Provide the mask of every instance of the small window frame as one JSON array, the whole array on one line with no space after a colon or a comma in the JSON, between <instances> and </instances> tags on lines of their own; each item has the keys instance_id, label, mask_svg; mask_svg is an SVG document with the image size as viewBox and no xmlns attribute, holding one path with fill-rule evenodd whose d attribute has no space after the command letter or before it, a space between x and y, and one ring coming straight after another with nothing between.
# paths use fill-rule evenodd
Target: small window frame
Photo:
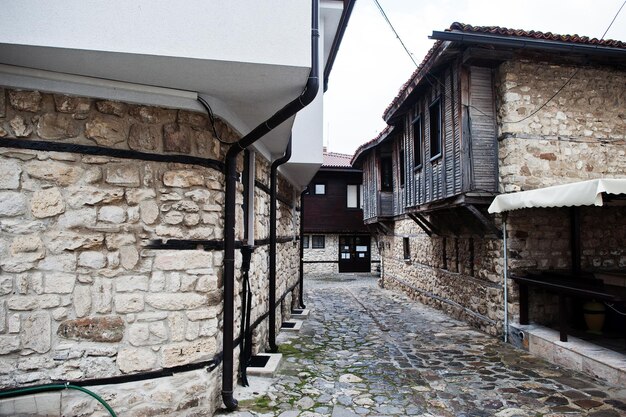
<instances>
[{"instance_id":1,"label":"small window frame","mask_svg":"<svg viewBox=\"0 0 626 417\"><path fill-rule=\"evenodd\" d=\"M441 108L442 99L438 98L432 102L429 107L429 132L430 154L430 163L442 157L443 152L442 133L443 121ZM437 128L434 131L437 134L433 135L433 126ZM433 147L437 151L435 154Z\"/></svg>"},{"instance_id":2,"label":"small window frame","mask_svg":"<svg viewBox=\"0 0 626 417\"><path fill-rule=\"evenodd\" d=\"M380 192L392 192L394 187L393 174L393 160L391 156L384 156L380 158ZM387 183L386 179L390 179Z\"/></svg>"},{"instance_id":3,"label":"small window frame","mask_svg":"<svg viewBox=\"0 0 626 417\"><path fill-rule=\"evenodd\" d=\"M413 137L413 142L414 170L416 171L421 169L423 165L423 138L424 134L423 127L423 116L421 113L412 121Z\"/></svg>"},{"instance_id":4,"label":"small window frame","mask_svg":"<svg viewBox=\"0 0 626 417\"><path fill-rule=\"evenodd\" d=\"M302 246L304 249L308 249L310 244L310 242L309 244L310 239L309 235L303 235L302 238L301 242Z\"/></svg>"},{"instance_id":5,"label":"small window frame","mask_svg":"<svg viewBox=\"0 0 626 417\"><path fill-rule=\"evenodd\" d=\"M326 184L324 183L314 183L313 186L313 194L316 195L326 195ZM320 191L318 188L318 187L322 187L321 189L321 193Z\"/></svg>"},{"instance_id":6,"label":"small window frame","mask_svg":"<svg viewBox=\"0 0 626 417\"><path fill-rule=\"evenodd\" d=\"M351 210L358 209L362 208L361 188L361 184L346 184L346 208ZM349 205L349 201L348 197L349 191L349 187L355 187L356 195L356 205L352 206Z\"/></svg>"},{"instance_id":7,"label":"small window frame","mask_svg":"<svg viewBox=\"0 0 626 417\"><path fill-rule=\"evenodd\" d=\"M399 151L399 176L400 174L399 182L399 186L400 188L404 188L405 184L406 171L405 162L405 152L403 147Z\"/></svg>"},{"instance_id":8,"label":"small window frame","mask_svg":"<svg viewBox=\"0 0 626 417\"><path fill-rule=\"evenodd\" d=\"M324 249L325 247L325 235L312 235L311 238L311 248L314 249Z\"/></svg>"},{"instance_id":9,"label":"small window frame","mask_svg":"<svg viewBox=\"0 0 626 417\"><path fill-rule=\"evenodd\" d=\"M404 261L410 261L411 259L410 241L408 237L403 237L403 257Z\"/></svg>"}]
</instances>

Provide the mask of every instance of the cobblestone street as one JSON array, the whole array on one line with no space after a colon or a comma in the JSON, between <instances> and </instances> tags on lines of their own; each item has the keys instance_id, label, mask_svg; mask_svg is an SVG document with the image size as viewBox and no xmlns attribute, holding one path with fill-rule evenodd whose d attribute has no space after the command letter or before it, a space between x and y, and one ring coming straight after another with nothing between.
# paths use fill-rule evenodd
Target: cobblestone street
<instances>
[{"instance_id":1,"label":"cobblestone street","mask_svg":"<svg viewBox=\"0 0 626 417\"><path fill-rule=\"evenodd\" d=\"M494 416L504 417L525 416L577 416L614 417L626 415L626 388L606 385L590 378L556 367L448 317L437 311L409 300L405 296L378 288L375 278L367 275L338 275L306 280L307 306L312 312L299 333L281 333L279 341L284 358L278 373L262 396L241 401L239 411L230 415L242 417L259 416L302 417L325 416L341 417L360 416ZM259 390L256 377L252 383L252 390Z\"/></svg>"}]
</instances>

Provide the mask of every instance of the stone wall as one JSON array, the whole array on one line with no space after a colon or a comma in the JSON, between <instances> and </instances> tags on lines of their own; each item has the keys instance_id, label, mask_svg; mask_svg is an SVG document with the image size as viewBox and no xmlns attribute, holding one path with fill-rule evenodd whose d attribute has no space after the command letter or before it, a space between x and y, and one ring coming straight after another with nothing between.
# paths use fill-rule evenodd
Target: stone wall
<instances>
[{"instance_id":1,"label":"stone wall","mask_svg":"<svg viewBox=\"0 0 626 417\"><path fill-rule=\"evenodd\" d=\"M147 249L147 244L156 239L223 240L224 178L218 169L182 163L161 162L0 147L0 387L12 387L62 380L101 378L153 370L209 360L221 351L223 251ZM41 93L0 89L0 140L17 139L88 145L158 154L175 154L222 160L227 147L216 140L205 115L192 112ZM124 415L153 415L144 410L152 402L158 411L199 408L210 415L219 403L219 369L196 384L179 384L177 377L159 379L157 385L170 384L180 390L180 401L155 400L147 390L132 401L118 393L126 387L110 385L105 390L113 407ZM250 273L254 291L252 321L267 311L267 245L256 249ZM278 245L278 293L297 281L297 248L292 242ZM255 238L262 239L268 237L269 197L257 189ZM279 234L297 235L298 221L293 208L280 207ZM242 185L238 183L236 239L243 238ZM215 129L224 141L233 141L239 136L219 118ZM264 183L269 173L269 163L258 156L257 172ZM260 330L255 350L264 349L267 335ZM280 191L290 198L296 194L284 180ZM237 271L236 294L243 288ZM241 253L236 252L236 268L241 267ZM237 310L235 320L238 327L241 311Z\"/></svg>"},{"instance_id":2,"label":"stone wall","mask_svg":"<svg viewBox=\"0 0 626 417\"><path fill-rule=\"evenodd\" d=\"M322 249L312 249L311 236L309 234L309 247L304 249L304 273L316 275L338 273L339 241L339 235L329 234L325 234L325 247ZM380 257L376 240L372 237L370 244L371 272L376 274L380 263Z\"/></svg>"},{"instance_id":3,"label":"stone wall","mask_svg":"<svg viewBox=\"0 0 626 417\"><path fill-rule=\"evenodd\" d=\"M503 247L501 239L456 238L429 237L410 220L395 221L394 235L379 236L383 248L381 284L387 288L395 288L408 294L415 299L445 311L452 316L466 321L475 327L494 335L502 334L503 306ZM571 263L569 209L529 209L510 212L507 224L510 274L542 270L570 270ZM626 267L626 215L622 207L583 207L581 211L582 268L586 271L595 272L619 269ZM533 289L530 300L529 313L532 321L547 325L556 325L558 317L557 299L553 294ZM519 292L513 280L508 281L508 298L509 320L519 322ZM408 238L410 246L410 260L404 260L403 238Z\"/></svg>"},{"instance_id":4,"label":"stone wall","mask_svg":"<svg viewBox=\"0 0 626 417\"><path fill-rule=\"evenodd\" d=\"M443 238L430 238L411 220L399 220L394 223L394 235L379 235L379 239L382 243L382 274L380 282L384 287L400 290L417 300L440 309L454 317L467 321L475 327L494 335L502 331L503 298L501 277L503 264L499 252L500 246L497 240L473 238L473 262L470 262L470 239L458 238L456 244L452 238L445 239L445 251ZM404 259L404 250L403 241L407 237L409 241L410 251L410 259Z\"/></svg>"},{"instance_id":5,"label":"stone wall","mask_svg":"<svg viewBox=\"0 0 626 417\"><path fill-rule=\"evenodd\" d=\"M505 62L499 67L496 76L498 103L500 192L507 192L532 189L574 181L604 177L626 177L626 95L624 89L626 82L626 72L608 68L593 68L519 60ZM552 96L575 71L579 72L556 98L534 115L522 121Z\"/></svg>"},{"instance_id":6,"label":"stone wall","mask_svg":"<svg viewBox=\"0 0 626 417\"><path fill-rule=\"evenodd\" d=\"M325 234L325 248L312 248L312 235L309 235L309 247L304 249L304 274L323 274L338 273L338 248L339 236L332 234Z\"/></svg>"}]
</instances>

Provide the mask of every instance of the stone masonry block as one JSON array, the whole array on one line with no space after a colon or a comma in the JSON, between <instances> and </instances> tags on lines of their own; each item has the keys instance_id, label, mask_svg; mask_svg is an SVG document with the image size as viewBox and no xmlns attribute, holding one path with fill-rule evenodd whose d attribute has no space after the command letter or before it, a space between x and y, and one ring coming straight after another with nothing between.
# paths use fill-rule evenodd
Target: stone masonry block
<instances>
[{"instance_id":1,"label":"stone masonry block","mask_svg":"<svg viewBox=\"0 0 626 417\"><path fill-rule=\"evenodd\" d=\"M126 114L127 110L127 104L119 102L109 101L97 101L96 104L97 110L101 113L105 114L114 115L118 117L122 117Z\"/></svg>"},{"instance_id":2,"label":"stone masonry block","mask_svg":"<svg viewBox=\"0 0 626 417\"><path fill-rule=\"evenodd\" d=\"M155 294L146 294L146 303L151 306L158 309L175 311L178 310L185 310L197 308L207 304L206 296L193 293L155 293Z\"/></svg>"},{"instance_id":3,"label":"stone masonry block","mask_svg":"<svg viewBox=\"0 0 626 417\"><path fill-rule=\"evenodd\" d=\"M9 124L14 133L15 137L19 138L28 137L32 134L33 130L32 124L21 116L17 115L10 120Z\"/></svg>"},{"instance_id":4,"label":"stone masonry block","mask_svg":"<svg viewBox=\"0 0 626 417\"><path fill-rule=\"evenodd\" d=\"M80 123L69 114L47 113L40 117L37 126L37 135L43 139L56 140L61 140L78 137L80 130Z\"/></svg>"},{"instance_id":5,"label":"stone masonry block","mask_svg":"<svg viewBox=\"0 0 626 417\"><path fill-rule=\"evenodd\" d=\"M76 274L57 272L52 272L46 274L44 278L44 292L49 293L68 294L73 292L74 286L76 282Z\"/></svg>"},{"instance_id":6,"label":"stone masonry block","mask_svg":"<svg viewBox=\"0 0 626 417\"><path fill-rule=\"evenodd\" d=\"M14 190L19 188L20 184L20 178L22 171L21 164L16 161L12 159L6 159L2 158L0 162L0 189L7 189Z\"/></svg>"},{"instance_id":7,"label":"stone masonry block","mask_svg":"<svg viewBox=\"0 0 626 417\"><path fill-rule=\"evenodd\" d=\"M86 137L95 141L98 145L110 147L122 142L126 141L128 134L128 127L123 119L112 116L99 115L95 117L86 124L85 135Z\"/></svg>"},{"instance_id":8,"label":"stone masonry block","mask_svg":"<svg viewBox=\"0 0 626 417\"><path fill-rule=\"evenodd\" d=\"M46 312L35 312L24 316L22 323L22 331L20 334L22 347L25 349L31 349L38 353L44 353L49 351L51 347L51 320L50 315Z\"/></svg>"},{"instance_id":9,"label":"stone masonry block","mask_svg":"<svg viewBox=\"0 0 626 417\"><path fill-rule=\"evenodd\" d=\"M65 186L76 183L85 171L80 167L53 160L45 160L41 161L37 160L33 160L26 163L24 167L25 171L30 177L46 181L50 181L61 186Z\"/></svg>"},{"instance_id":10,"label":"stone masonry block","mask_svg":"<svg viewBox=\"0 0 626 417\"><path fill-rule=\"evenodd\" d=\"M104 206L99 209L98 214L98 220L109 223L118 224L123 223L126 219L126 211L122 207L116 206Z\"/></svg>"},{"instance_id":11,"label":"stone masonry block","mask_svg":"<svg viewBox=\"0 0 626 417\"><path fill-rule=\"evenodd\" d=\"M77 285L74 290L72 300L76 316L80 318L89 315L91 308L92 301L91 298L91 290L89 286L85 285Z\"/></svg>"},{"instance_id":12,"label":"stone masonry block","mask_svg":"<svg viewBox=\"0 0 626 417\"><path fill-rule=\"evenodd\" d=\"M190 342L179 343L167 346L162 349L162 365L166 367L172 367L211 359L216 352L217 343L213 337Z\"/></svg>"},{"instance_id":13,"label":"stone masonry block","mask_svg":"<svg viewBox=\"0 0 626 417\"><path fill-rule=\"evenodd\" d=\"M116 313L134 313L143 311L144 307L144 300L142 294L116 294L114 302L115 302Z\"/></svg>"},{"instance_id":14,"label":"stone masonry block","mask_svg":"<svg viewBox=\"0 0 626 417\"><path fill-rule=\"evenodd\" d=\"M67 320L60 323L57 333L60 337L68 339L110 343L121 341L123 337L125 328L125 324L121 317L117 316L100 316L98 317L88 317L79 319Z\"/></svg>"},{"instance_id":15,"label":"stone masonry block","mask_svg":"<svg viewBox=\"0 0 626 417\"><path fill-rule=\"evenodd\" d=\"M131 275L129 276L123 276L116 278L115 284L116 286L116 292L126 292L143 291L147 291L148 287L149 281L147 276L137 275Z\"/></svg>"},{"instance_id":16,"label":"stone masonry block","mask_svg":"<svg viewBox=\"0 0 626 417\"><path fill-rule=\"evenodd\" d=\"M37 112L41 109L42 95L37 91L21 91L9 90L9 101L11 105L15 110L22 111L33 112Z\"/></svg>"},{"instance_id":17,"label":"stone masonry block","mask_svg":"<svg viewBox=\"0 0 626 417\"><path fill-rule=\"evenodd\" d=\"M96 269L104 268L106 265L106 257L103 253L96 251L86 251L79 254L78 259L78 266L87 267L87 268Z\"/></svg>"},{"instance_id":18,"label":"stone masonry block","mask_svg":"<svg viewBox=\"0 0 626 417\"><path fill-rule=\"evenodd\" d=\"M105 172L105 180L108 184L132 187L139 187L141 182L140 177L139 169L136 165L124 164L117 164L115 165L107 166Z\"/></svg>"},{"instance_id":19,"label":"stone masonry block","mask_svg":"<svg viewBox=\"0 0 626 417\"><path fill-rule=\"evenodd\" d=\"M26 200L25 196L21 193L17 192L0 192L0 217L3 216L11 217L20 215L25 213L27 208L26 204Z\"/></svg>"},{"instance_id":20,"label":"stone masonry block","mask_svg":"<svg viewBox=\"0 0 626 417\"><path fill-rule=\"evenodd\" d=\"M84 97L78 97L63 95L53 95L56 110L61 113L75 113L84 114L89 112L91 108L91 99Z\"/></svg>"},{"instance_id":21,"label":"stone masonry block","mask_svg":"<svg viewBox=\"0 0 626 417\"><path fill-rule=\"evenodd\" d=\"M149 349L145 348L132 348L124 348L119 351L117 357L117 365L122 373L129 373L148 370L155 367L157 360L156 354Z\"/></svg>"},{"instance_id":22,"label":"stone masonry block","mask_svg":"<svg viewBox=\"0 0 626 417\"><path fill-rule=\"evenodd\" d=\"M204 177L201 172L194 170L177 170L175 171L168 171L164 173L163 178L163 182L166 186L171 187L175 187L186 188L194 186L204 186Z\"/></svg>"},{"instance_id":23,"label":"stone masonry block","mask_svg":"<svg viewBox=\"0 0 626 417\"><path fill-rule=\"evenodd\" d=\"M34 217L39 218L46 218L55 216L64 212L65 210L65 203L61 194L58 188L52 188L48 189L42 190L35 192L31 200L31 211Z\"/></svg>"},{"instance_id":24,"label":"stone masonry block","mask_svg":"<svg viewBox=\"0 0 626 417\"><path fill-rule=\"evenodd\" d=\"M194 250L186 251L161 251L155 256L154 265L156 269L168 271L177 270L186 270L210 267L213 261L213 256L212 252Z\"/></svg>"},{"instance_id":25,"label":"stone masonry block","mask_svg":"<svg viewBox=\"0 0 626 417\"><path fill-rule=\"evenodd\" d=\"M168 152L173 152L187 154L191 152L191 132L188 126L170 123L163 126L163 149Z\"/></svg>"},{"instance_id":26,"label":"stone masonry block","mask_svg":"<svg viewBox=\"0 0 626 417\"><path fill-rule=\"evenodd\" d=\"M162 131L158 126L154 125L133 124L130 129L128 144L131 149L142 151L153 151L157 149L162 139Z\"/></svg>"}]
</instances>

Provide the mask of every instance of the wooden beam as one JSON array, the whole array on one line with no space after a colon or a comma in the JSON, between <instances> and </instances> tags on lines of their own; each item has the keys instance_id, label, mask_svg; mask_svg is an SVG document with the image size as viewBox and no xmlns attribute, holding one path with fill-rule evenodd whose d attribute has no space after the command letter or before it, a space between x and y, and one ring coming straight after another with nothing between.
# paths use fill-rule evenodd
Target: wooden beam
<instances>
[{"instance_id":1,"label":"wooden beam","mask_svg":"<svg viewBox=\"0 0 626 417\"><path fill-rule=\"evenodd\" d=\"M473 205L470 204L465 206L474 217L489 231L495 235L499 238L502 238L502 231L495 225L491 219L487 217L479 210Z\"/></svg>"},{"instance_id":2,"label":"wooden beam","mask_svg":"<svg viewBox=\"0 0 626 417\"><path fill-rule=\"evenodd\" d=\"M414 215L427 227L435 234L437 235L441 235L441 233L440 229L435 226L427 220L424 216L419 213L411 213Z\"/></svg>"},{"instance_id":3,"label":"wooden beam","mask_svg":"<svg viewBox=\"0 0 626 417\"><path fill-rule=\"evenodd\" d=\"M408 216L425 232L429 237L433 235L432 230L429 229L421 220L417 218L415 214L411 213L409 213Z\"/></svg>"},{"instance_id":4,"label":"wooden beam","mask_svg":"<svg viewBox=\"0 0 626 417\"><path fill-rule=\"evenodd\" d=\"M393 234L393 231L387 226L383 223L381 222L377 222L376 225L382 232L384 235L388 235Z\"/></svg>"}]
</instances>

